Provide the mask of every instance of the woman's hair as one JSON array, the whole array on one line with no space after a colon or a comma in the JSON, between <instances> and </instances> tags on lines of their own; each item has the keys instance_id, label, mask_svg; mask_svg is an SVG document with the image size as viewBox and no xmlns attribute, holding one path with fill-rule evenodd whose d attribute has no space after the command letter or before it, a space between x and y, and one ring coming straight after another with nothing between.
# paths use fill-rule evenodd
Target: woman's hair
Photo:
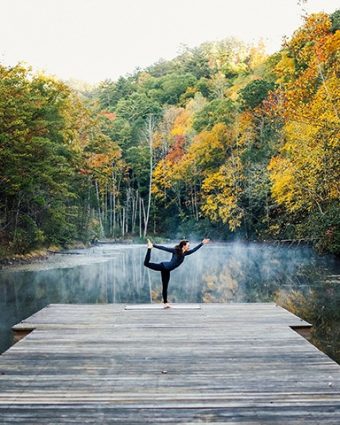
<instances>
[{"instance_id":1,"label":"woman's hair","mask_svg":"<svg viewBox=\"0 0 340 425\"><path fill-rule=\"evenodd\" d=\"M184 246L190 241L186 240L181 240L178 245L175 246L175 248L177 252L177 254L182 255L183 253L183 249L182 251L183 246Z\"/></svg>"}]
</instances>

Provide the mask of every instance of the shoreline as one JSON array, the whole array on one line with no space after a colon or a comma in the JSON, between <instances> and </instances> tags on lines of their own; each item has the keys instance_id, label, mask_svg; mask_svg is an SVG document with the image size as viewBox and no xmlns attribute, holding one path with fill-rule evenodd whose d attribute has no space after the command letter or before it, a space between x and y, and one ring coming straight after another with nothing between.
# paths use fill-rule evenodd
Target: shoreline
<instances>
[{"instance_id":1,"label":"shoreline","mask_svg":"<svg viewBox=\"0 0 340 425\"><path fill-rule=\"evenodd\" d=\"M37 262L42 262L48 259L51 254L51 250L49 253L48 249L40 249L38 250L33 250L28 253L24 254L15 254L9 255L5 257L0 258L0 270L1 270L25 264L29 264Z\"/></svg>"},{"instance_id":2,"label":"shoreline","mask_svg":"<svg viewBox=\"0 0 340 425\"><path fill-rule=\"evenodd\" d=\"M131 239L127 239L125 240L107 240L99 241L95 243L90 243L86 244L82 242L76 242L65 247L58 246L54 245L47 248L43 248L35 249L24 254L9 253L5 256L0 258L0 270L6 270L14 268L17 266L34 264L38 263L42 263L46 261L53 256L59 254L75 254L67 251L76 250L80 250L98 246L108 244L129 244L135 242Z\"/></svg>"}]
</instances>

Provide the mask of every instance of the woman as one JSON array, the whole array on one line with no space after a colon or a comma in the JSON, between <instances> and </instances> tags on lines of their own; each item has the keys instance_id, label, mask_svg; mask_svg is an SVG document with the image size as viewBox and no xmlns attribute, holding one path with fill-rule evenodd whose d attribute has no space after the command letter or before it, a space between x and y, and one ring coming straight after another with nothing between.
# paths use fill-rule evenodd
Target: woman
<instances>
[{"instance_id":1,"label":"woman","mask_svg":"<svg viewBox=\"0 0 340 425\"><path fill-rule=\"evenodd\" d=\"M184 261L184 257L193 253L205 244L209 243L209 239L205 239L198 245L194 248L190 250L190 245L187 240L183 240L177 245L173 248L170 248L159 245L153 244L148 238L147 251L146 256L143 265L153 270L160 271L162 279L162 294L163 298L164 308L169 308L170 306L167 300L167 293L168 285L170 278L170 272L176 268ZM156 263L151 263L150 260L151 254L151 250L153 247L165 251L172 253L172 257L170 261L166 262Z\"/></svg>"}]
</instances>

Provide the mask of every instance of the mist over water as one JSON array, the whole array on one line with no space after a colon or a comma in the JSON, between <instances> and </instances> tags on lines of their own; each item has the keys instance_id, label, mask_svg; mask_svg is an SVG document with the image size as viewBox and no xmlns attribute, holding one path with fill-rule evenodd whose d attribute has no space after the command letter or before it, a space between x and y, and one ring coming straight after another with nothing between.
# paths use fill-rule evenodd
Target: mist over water
<instances>
[{"instance_id":1,"label":"mist over water","mask_svg":"<svg viewBox=\"0 0 340 425\"><path fill-rule=\"evenodd\" d=\"M336 360L340 362L340 263L334 256L319 256L309 247L294 247L274 246L263 244L234 242L221 244L211 243L202 247L195 253L187 257L182 265L171 273L168 296L170 302L221 302L225 303L238 302L276 302L314 325L312 342ZM51 303L140 303L161 302L161 284L160 273L146 268L142 265L147 248L143 245L116 244L99 246L83 250L69 251L69 254L57 254L44 262L18 266L0 272L0 351L7 349L11 343L11 326ZM151 262L168 261L172 254L157 249L152 249ZM191 247L195 246L196 242L191 242Z\"/></svg>"}]
</instances>

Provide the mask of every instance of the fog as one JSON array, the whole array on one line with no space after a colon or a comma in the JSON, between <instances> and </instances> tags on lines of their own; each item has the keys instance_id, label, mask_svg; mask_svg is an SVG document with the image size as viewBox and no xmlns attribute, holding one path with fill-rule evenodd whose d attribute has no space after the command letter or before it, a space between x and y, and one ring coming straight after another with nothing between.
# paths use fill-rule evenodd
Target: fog
<instances>
[{"instance_id":1,"label":"fog","mask_svg":"<svg viewBox=\"0 0 340 425\"><path fill-rule=\"evenodd\" d=\"M329 315L329 319L335 326L338 320L340 301L339 261L334 256L319 256L309 247L304 246L290 247L256 243L215 243L211 242L186 258L180 267L171 272L168 293L169 302L208 302L275 302L291 310L308 321L313 319L322 310ZM122 244L106 244L83 250L70 251L66 254L55 254L46 261L12 267L0 271L0 351L6 349L11 343L10 327L50 303L140 303L161 302L161 284L160 273L143 267L146 245ZM152 262L168 261L172 254L154 248L151 257ZM198 242L190 241L192 249ZM173 247L177 242L164 245Z\"/></svg>"}]
</instances>

